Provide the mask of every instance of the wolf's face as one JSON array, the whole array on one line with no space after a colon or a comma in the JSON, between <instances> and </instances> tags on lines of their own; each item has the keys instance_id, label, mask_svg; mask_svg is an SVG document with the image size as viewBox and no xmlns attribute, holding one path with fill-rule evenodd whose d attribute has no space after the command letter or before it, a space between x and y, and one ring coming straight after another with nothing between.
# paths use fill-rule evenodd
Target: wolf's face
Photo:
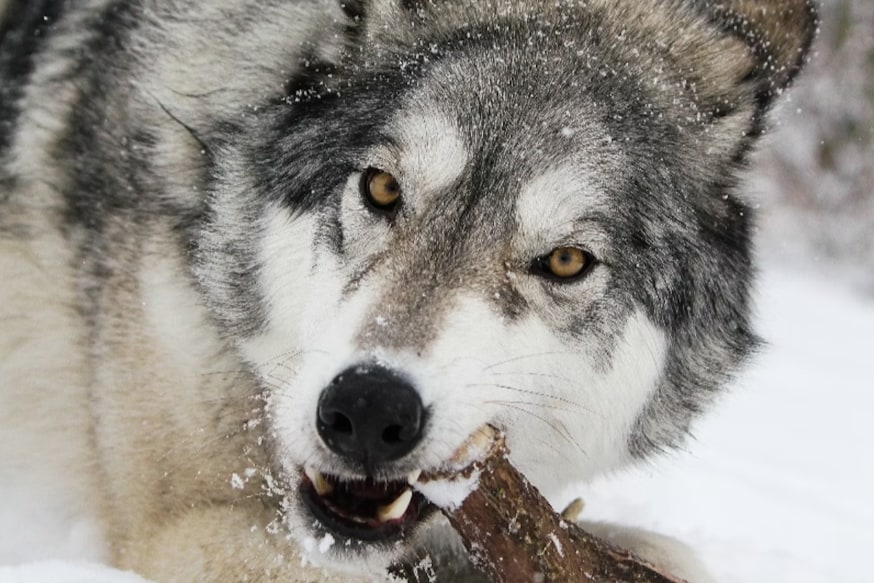
<instances>
[{"instance_id":1,"label":"wolf's face","mask_svg":"<svg viewBox=\"0 0 874 583\"><path fill-rule=\"evenodd\" d=\"M201 235L199 276L214 309L265 386L270 445L290 499L285 519L302 540L331 536L337 553L391 549L430 514L427 503L407 485L421 471L439 468L478 427L490 422L506 431L514 463L545 493L680 441L690 422L756 342L748 327L748 288L751 277L748 210L733 197L734 176L759 128L770 93L762 91L755 55L742 41L719 33L698 12L670 13L644 4L620 21L608 6L590 11L545 9L534 25L515 13L496 21L469 9L464 26L444 28L411 42L411 31L363 33L362 49L336 69L314 64L294 82L287 101L266 110L228 146L217 166L210 224ZM656 30L670 19L680 19L683 37L668 51ZM420 11L395 26L401 29L430 16Z\"/></svg>"},{"instance_id":2,"label":"wolf's face","mask_svg":"<svg viewBox=\"0 0 874 583\"><path fill-rule=\"evenodd\" d=\"M457 62L439 64L419 86L400 96L385 120L345 168L319 170L340 178L330 195L305 212L278 204L266 210L260 252L262 291L269 308L267 331L245 344L246 354L282 388L274 393L270 413L278 433L282 460L290 471L369 497L370 487L343 484L369 479L390 484L373 504L328 495L329 504L310 503L322 523L356 539L402 531L420 508L391 508L394 497L407 504L405 476L441 466L471 433L488 421L507 430L515 460L545 490L626 460L633 425L657 385L667 355L665 334L611 272L621 252L610 217L614 193L607 177L621 177L626 157L588 104L569 113L560 99L551 103L546 90L523 107L525 87L470 86ZM489 69L487 79L518 78L519 72L489 65L492 53L464 64ZM377 526L381 505L404 516Z\"/></svg>"}]
</instances>

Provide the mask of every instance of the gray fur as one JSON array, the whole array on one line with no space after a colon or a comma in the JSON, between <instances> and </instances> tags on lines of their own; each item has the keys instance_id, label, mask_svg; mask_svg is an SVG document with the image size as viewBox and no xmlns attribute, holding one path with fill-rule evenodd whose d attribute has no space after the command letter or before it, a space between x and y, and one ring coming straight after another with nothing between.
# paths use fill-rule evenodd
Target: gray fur
<instances>
[{"instance_id":1,"label":"gray fur","mask_svg":"<svg viewBox=\"0 0 874 583\"><path fill-rule=\"evenodd\" d=\"M93 503L111 535L114 562L160 580L210 544L211 528L241 529L226 544L256 545L254 565L186 571L191 580L228 580L271 573L300 580L321 575L276 567L270 558L298 548L275 538L253 544L243 531L287 521L294 532L294 470L316 461L336 475L361 478L360 470L288 436L305 434L282 416L283 403L313 389L306 381L346 364L310 344L334 314L352 313L349 354L453 367L466 357L496 368L489 351L454 356L449 335L466 305L484 306L489 329L525 336L526 326L548 334L572 361L590 363L593 375L614 379L639 319L652 325L665 347L635 355L659 372L628 424L617 414L618 446L584 442L558 418L545 430L580 458L566 461L580 478L681 444L692 423L758 344L751 325L752 211L737 192L741 173L773 103L802 68L816 25L815 7L805 0L445 1L226 0L221 2L92 1L79 2L0 1L0 258L19 275L0 296L0 323L43 308L27 299L45 272L57 275L53 305L67 322L50 357L19 349L48 339L26 325L3 326L0 373L0 398L33 400L42 412L66 369L78 370L74 393L89 404L69 426L105 479ZM578 190L567 244L586 246L597 261L585 277L571 283L551 281L531 267L539 256L562 244L524 223L546 219L520 206L527 184L551 171ZM467 435L451 433L452 408L424 389L434 431L410 457L379 469L385 480L441 459ZM375 214L357 199L358 178L367 167L394 165L408 191L395 214ZM556 407L580 406L582 425L614 413L586 400L592 379L574 378L529 418ZM436 188L422 182L424 173L401 174L427 146L462 161L428 160L449 177ZM512 425L515 412L484 398L470 420ZM229 490L226 479L253 467L265 489ZM429 134L414 121L434 117L446 128ZM210 507L189 525L180 509ZM552 371L566 362L546 355L542 366ZM310 298L282 310L284 297ZM164 559L166 544L184 549Z\"/></svg>"}]
</instances>

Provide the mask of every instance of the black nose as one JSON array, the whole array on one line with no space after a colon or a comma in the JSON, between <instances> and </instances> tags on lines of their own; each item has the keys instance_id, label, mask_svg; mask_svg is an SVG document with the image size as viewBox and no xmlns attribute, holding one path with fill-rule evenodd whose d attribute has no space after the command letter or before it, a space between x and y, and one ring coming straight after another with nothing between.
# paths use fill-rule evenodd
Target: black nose
<instances>
[{"instance_id":1,"label":"black nose","mask_svg":"<svg viewBox=\"0 0 874 583\"><path fill-rule=\"evenodd\" d=\"M351 368L337 376L323 392L319 401L317 415L317 429L323 441L332 451L360 463L367 469L379 464L399 459L411 451L421 439L423 432L424 414L422 401L416 390L405 380L392 371L380 366L361 366Z\"/></svg>"}]
</instances>

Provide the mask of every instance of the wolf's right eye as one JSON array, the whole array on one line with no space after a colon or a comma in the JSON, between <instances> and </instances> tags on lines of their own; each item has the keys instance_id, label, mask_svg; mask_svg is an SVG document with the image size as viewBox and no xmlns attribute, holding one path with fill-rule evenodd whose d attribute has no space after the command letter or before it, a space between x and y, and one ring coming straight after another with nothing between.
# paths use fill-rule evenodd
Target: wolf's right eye
<instances>
[{"instance_id":1,"label":"wolf's right eye","mask_svg":"<svg viewBox=\"0 0 874 583\"><path fill-rule=\"evenodd\" d=\"M395 177L389 173L375 168L371 168L364 172L362 183L362 190L366 201L377 210L389 212L394 210L400 200L401 194L401 188Z\"/></svg>"},{"instance_id":2,"label":"wolf's right eye","mask_svg":"<svg viewBox=\"0 0 874 583\"><path fill-rule=\"evenodd\" d=\"M547 255L536 258L531 269L539 275L562 281L574 281L588 273L595 261L594 257L588 252L574 247L561 247L554 250Z\"/></svg>"}]
</instances>

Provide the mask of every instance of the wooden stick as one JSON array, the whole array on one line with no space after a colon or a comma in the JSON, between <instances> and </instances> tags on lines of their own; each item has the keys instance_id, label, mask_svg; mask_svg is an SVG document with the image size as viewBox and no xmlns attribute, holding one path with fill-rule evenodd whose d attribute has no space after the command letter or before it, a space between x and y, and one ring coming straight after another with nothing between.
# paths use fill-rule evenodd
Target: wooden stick
<instances>
[{"instance_id":1,"label":"wooden stick","mask_svg":"<svg viewBox=\"0 0 874 583\"><path fill-rule=\"evenodd\" d=\"M632 553L591 535L554 512L550 504L511 464L503 435L490 427L481 431L457 454L448 473L423 477L419 489L444 512L460 535L475 564L495 583L682 583L681 579L665 574Z\"/></svg>"}]
</instances>

